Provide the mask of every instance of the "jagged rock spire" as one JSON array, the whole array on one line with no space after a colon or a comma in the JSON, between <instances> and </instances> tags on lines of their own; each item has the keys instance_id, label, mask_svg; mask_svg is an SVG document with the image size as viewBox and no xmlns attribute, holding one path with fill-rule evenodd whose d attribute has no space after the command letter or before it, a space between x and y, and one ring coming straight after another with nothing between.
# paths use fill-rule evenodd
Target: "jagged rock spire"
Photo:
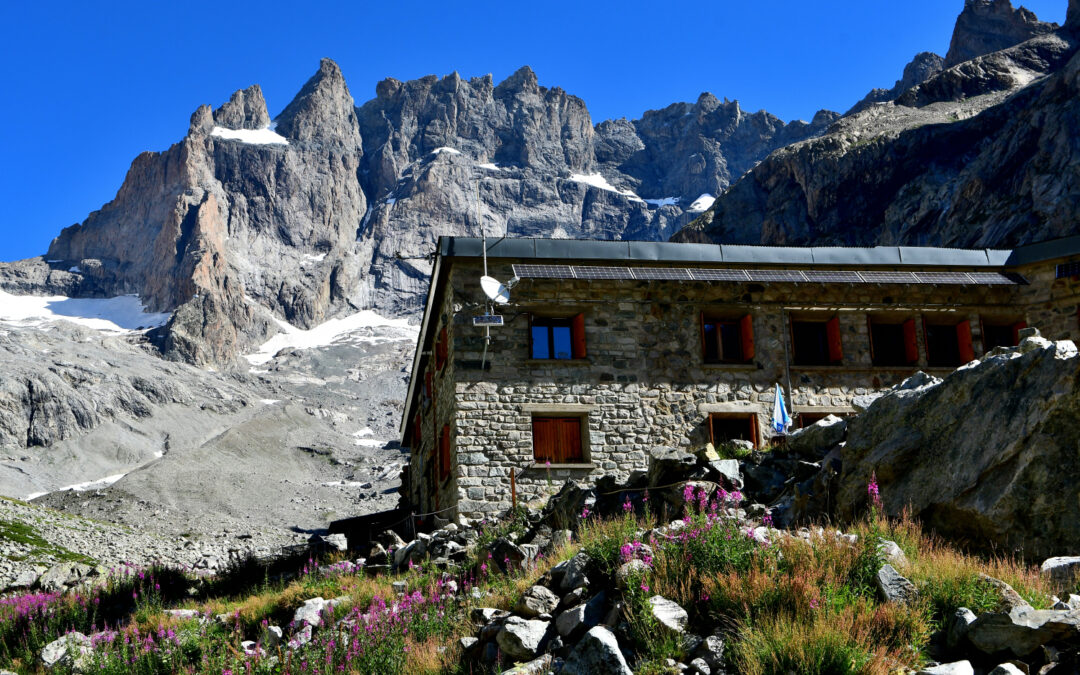
<instances>
[{"instance_id":1,"label":"jagged rock spire","mask_svg":"<svg viewBox=\"0 0 1080 675\"><path fill-rule=\"evenodd\" d=\"M359 150L360 140L353 99L338 65L330 58L322 58L319 69L289 104L277 119L277 132L291 140L306 141L340 141Z\"/></svg>"},{"instance_id":2,"label":"jagged rock spire","mask_svg":"<svg viewBox=\"0 0 1080 675\"><path fill-rule=\"evenodd\" d=\"M260 86L256 84L245 89L234 92L229 101L212 112L215 125L231 129L263 129L271 123L264 97Z\"/></svg>"}]
</instances>

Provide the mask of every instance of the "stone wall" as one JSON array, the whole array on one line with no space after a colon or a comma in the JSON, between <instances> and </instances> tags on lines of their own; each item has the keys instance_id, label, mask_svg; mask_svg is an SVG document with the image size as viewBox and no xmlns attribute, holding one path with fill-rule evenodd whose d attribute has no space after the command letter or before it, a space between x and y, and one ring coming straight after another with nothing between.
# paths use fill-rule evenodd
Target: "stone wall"
<instances>
[{"instance_id":1,"label":"stone wall","mask_svg":"<svg viewBox=\"0 0 1080 675\"><path fill-rule=\"evenodd\" d=\"M1032 295L1031 287L1003 286L994 287L789 284L553 280L523 279L512 291L513 304L499 309L507 324L491 329L492 341L482 370L483 329L472 327L471 317L482 312L479 261L456 259L449 283L454 300L446 305L453 328L454 373L454 459L457 479L442 492L456 487L459 514L472 517L505 509L510 504L510 472L517 471L518 499L532 501L557 488L566 479L592 479L608 474L624 481L632 470L645 468L649 453L662 449L699 447L709 440L709 413L756 414L761 438L766 440L775 384L788 385L785 354L789 317L815 319L839 316L844 357L842 366L790 367L791 403L797 413L849 411L853 397L891 386L917 370L942 370L928 368L922 322L954 323L970 319L975 354L982 354L981 319L1035 324L1023 306ZM707 365L702 357L700 312L752 314L756 354L752 364ZM528 351L528 315L534 313L569 316L585 313L587 357L578 361L531 360ZM555 413L584 419L585 464L547 467L533 461L532 415ZM919 365L899 368L877 368L871 363L867 316L915 317L919 341ZM1039 310L1038 318L1070 311L1074 325L1062 331L1075 335L1076 298L1068 294L1071 310ZM506 280L513 275L509 265L490 260L491 275Z\"/></svg>"}]
</instances>

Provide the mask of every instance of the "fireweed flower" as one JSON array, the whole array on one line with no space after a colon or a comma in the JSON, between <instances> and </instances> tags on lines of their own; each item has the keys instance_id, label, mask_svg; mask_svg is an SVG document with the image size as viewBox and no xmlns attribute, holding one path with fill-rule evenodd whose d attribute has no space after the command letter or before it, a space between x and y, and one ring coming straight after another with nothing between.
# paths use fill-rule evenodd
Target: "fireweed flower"
<instances>
[{"instance_id":1,"label":"fireweed flower","mask_svg":"<svg viewBox=\"0 0 1080 675\"><path fill-rule=\"evenodd\" d=\"M880 497L880 493L878 484L876 480L876 472L872 472L871 478L867 486L867 490L872 506L880 508L882 504Z\"/></svg>"},{"instance_id":2,"label":"fireweed flower","mask_svg":"<svg viewBox=\"0 0 1080 675\"><path fill-rule=\"evenodd\" d=\"M631 511L633 507L628 497L624 502L622 506L624 513L627 513Z\"/></svg>"},{"instance_id":3,"label":"fireweed flower","mask_svg":"<svg viewBox=\"0 0 1080 675\"><path fill-rule=\"evenodd\" d=\"M588 506L584 507L581 516L582 520L583 519L587 518L589 516L590 512Z\"/></svg>"}]
</instances>

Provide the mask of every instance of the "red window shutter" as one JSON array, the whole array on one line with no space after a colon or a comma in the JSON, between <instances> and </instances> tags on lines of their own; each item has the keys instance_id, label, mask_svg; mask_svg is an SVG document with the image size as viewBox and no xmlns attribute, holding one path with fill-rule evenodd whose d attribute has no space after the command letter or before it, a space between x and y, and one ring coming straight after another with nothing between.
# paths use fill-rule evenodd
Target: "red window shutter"
<instances>
[{"instance_id":1,"label":"red window shutter","mask_svg":"<svg viewBox=\"0 0 1080 675\"><path fill-rule=\"evenodd\" d=\"M872 364L875 358L875 354L873 336L873 321L870 316L867 316L867 331L869 346L869 351Z\"/></svg>"},{"instance_id":2,"label":"red window shutter","mask_svg":"<svg viewBox=\"0 0 1080 675\"><path fill-rule=\"evenodd\" d=\"M556 452L557 462L562 463L572 463L582 461L581 436L581 418L564 418L557 421L559 431Z\"/></svg>"},{"instance_id":3,"label":"red window shutter","mask_svg":"<svg viewBox=\"0 0 1080 675\"><path fill-rule=\"evenodd\" d=\"M905 358L908 364L916 364L918 361L918 349L915 319L908 319L903 324L903 330L905 350Z\"/></svg>"},{"instance_id":4,"label":"red window shutter","mask_svg":"<svg viewBox=\"0 0 1080 675\"><path fill-rule=\"evenodd\" d=\"M752 316L748 314L742 317L739 322L741 339L742 357L744 361L752 361L755 355L755 349Z\"/></svg>"},{"instance_id":5,"label":"red window shutter","mask_svg":"<svg viewBox=\"0 0 1080 675\"><path fill-rule=\"evenodd\" d=\"M573 316L571 334L572 342L572 357L575 359L586 359L585 325L583 312Z\"/></svg>"},{"instance_id":6,"label":"red window shutter","mask_svg":"<svg viewBox=\"0 0 1080 675\"><path fill-rule=\"evenodd\" d=\"M417 413L414 418L414 437L415 435L414 443L417 447L421 444L422 440L422 419L419 413Z\"/></svg>"},{"instance_id":7,"label":"red window shutter","mask_svg":"<svg viewBox=\"0 0 1080 675\"><path fill-rule=\"evenodd\" d=\"M1020 321L1012 325L1012 331L1013 345L1015 346L1019 345L1020 340L1019 335L1019 331L1027 327L1026 321Z\"/></svg>"},{"instance_id":8,"label":"red window shutter","mask_svg":"<svg viewBox=\"0 0 1080 675\"><path fill-rule=\"evenodd\" d=\"M958 349L961 363L968 363L975 359L973 347L970 321L962 321L956 325L956 332L958 345Z\"/></svg>"},{"instance_id":9,"label":"red window shutter","mask_svg":"<svg viewBox=\"0 0 1080 675\"><path fill-rule=\"evenodd\" d=\"M450 427L447 425L443 425L440 441L440 478L444 480L450 475Z\"/></svg>"},{"instance_id":10,"label":"red window shutter","mask_svg":"<svg viewBox=\"0 0 1080 675\"><path fill-rule=\"evenodd\" d=\"M756 448L760 447L758 432L759 434L757 415L751 415L748 417L748 421L750 428L750 439L754 447Z\"/></svg>"},{"instance_id":11,"label":"red window shutter","mask_svg":"<svg viewBox=\"0 0 1080 675\"><path fill-rule=\"evenodd\" d=\"M433 375L431 371L427 371L425 374L425 393L428 398L433 398Z\"/></svg>"},{"instance_id":12,"label":"red window shutter","mask_svg":"<svg viewBox=\"0 0 1080 675\"><path fill-rule=\"evenodd\" d=\"M833 364L841 363L843 359L841 337L838 317L833 317L827 322L826 327L829 361Z\"/></svg>"},{"instance_id":13,"label":"red window shutter","mask_svg":"<svg viewBox=\"0 0 1080 675\"><path fill-rule=\"evenodd\" d=\"M533 429L534 459L537 461L555 461L554 450L556 443L555 421L551 418L533 418Z\"/></svg>"},{"instance_id":14,"label":"red window shutter","mask_svg":"<svg viewBox=\"0 0 1080 675\"><path fill-rule=\"evenodd\" d=\"M705 334L705 326L706 320L704 311L699 314L699 326L703 361L708 361L709 357Z\"/></svg>"}]
</instances>

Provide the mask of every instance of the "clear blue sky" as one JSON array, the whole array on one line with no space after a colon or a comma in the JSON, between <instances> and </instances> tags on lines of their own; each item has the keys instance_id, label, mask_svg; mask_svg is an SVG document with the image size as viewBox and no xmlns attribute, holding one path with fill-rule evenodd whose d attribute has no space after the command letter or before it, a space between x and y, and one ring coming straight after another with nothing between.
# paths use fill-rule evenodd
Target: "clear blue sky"
<instances>
[{"instance_id":1,"label":"clear blue sky","mask_svg":"<svg viewBox=\"0 0 1080 675\"><path fill-rule=\"evenodd\" d=\"M81 220L114 196L132 159L144 150L163 150L184 136L190 114L201 104L221 105L234 90L258 82L264 89L272 116L281 111L326 55L338 61L358 103L371 99L377 81L388 76L405 79L457 70L466 77L492 73L497 82L524 64L532 65L544 86L558 86L586 100L594 122L613 117L637 118L646 110L695 99L702 90L740 101L746 110L766 109L786 120L810 118L820 107L843 111L874 87L890 87L915 52L929 50L944 55L962 0L908 0L902 3L861 0L804 0L620 2L502 2L498 3L324 2L47 2L5 2L0 10L0 49L5 97L0 110L0 200L0 261L41 254L61 228ZM1024 3L1044 20L1063 22L1068 0L1030 0Z\"/></svg>"}]
</instances>

